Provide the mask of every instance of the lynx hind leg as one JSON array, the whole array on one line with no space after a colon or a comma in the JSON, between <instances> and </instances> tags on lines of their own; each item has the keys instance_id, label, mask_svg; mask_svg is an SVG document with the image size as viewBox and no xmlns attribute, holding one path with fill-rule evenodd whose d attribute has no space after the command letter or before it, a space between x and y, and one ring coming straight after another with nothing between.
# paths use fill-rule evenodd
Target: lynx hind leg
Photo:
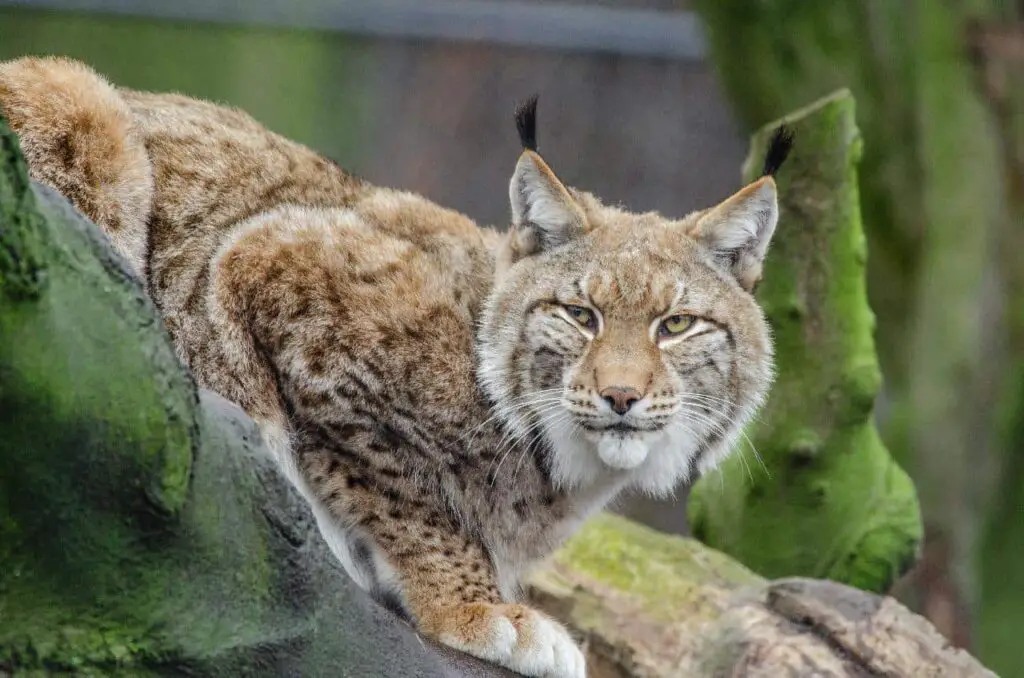
<instances>
[{"instance_id":1,"label":"lynx hind leg","mask_svg":"<svg viewBox=\"0 0 1024 678\"><path fill-rule=\"evenodd\" d=\"M144 278L148 235L147 223L153 200L152 168L145 148L134 132L131 111L113 86L84 64L64 58L26 58L0 63L0 110L18 135L33 178L54 188L103 229L121 255L125 257L140 278Z\"/></svg>"},{"instance_id":2,"label":"lynx hind leg","mask_svg":"<svg viewBox=\"0 0 1024 678\"><path fill-rule=\"evenodd\" d=\"M342 455L308 448L300 453L306 477L315 495L338 521L353 525L364 537L376 565L368 569L376 578L370 590L398 601L420 631L441 643L528 676L543 678L585 678L585 661L582 653L564 626L531 607L502 601L491 562L483 546L457 530L456 526L429 498L398 482L388 472L375 474L370 463L353 464Z\"/></svg>"}]
</instances>

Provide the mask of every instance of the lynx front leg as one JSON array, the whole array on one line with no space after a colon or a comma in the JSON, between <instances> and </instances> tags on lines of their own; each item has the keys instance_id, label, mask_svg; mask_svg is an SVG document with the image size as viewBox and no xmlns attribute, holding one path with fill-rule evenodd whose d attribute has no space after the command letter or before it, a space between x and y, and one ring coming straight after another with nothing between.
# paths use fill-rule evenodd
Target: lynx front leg
<instances>
[{"instance_id":1,"label":"lynx front leg","mask_svg":"<svg viewBox=\"0 0 1024 678\"><path fill-rule=\"evenodd\" d=\"M427 498L384 468L370 468L365 459L357 464L331 453L305 451L303 457L310 484L327 509L375 552L363 554L377 574L370 588L379 593L396 594L420 631L444 644L534 678L585 678L584 655L562 625L529 606L502 601L492 565L482 545L465 535Z\"/></svg>"},{"instance_id":2,"label":"lynx front leg","mask_svg":"<svg viewBox=\"0 0 1024 678\"><path fill-rule=\"evenodd\" d=\"M503 602L499 594L492 566L482 547L462 535L414 522L396 520L390 523L382 521L373 532L396 571L401 592L420 630L444 644L526 675L547 678L583 678L585 674L584 657L563 626L536 610L521 604Z\"/></svg>"}]
</instances>

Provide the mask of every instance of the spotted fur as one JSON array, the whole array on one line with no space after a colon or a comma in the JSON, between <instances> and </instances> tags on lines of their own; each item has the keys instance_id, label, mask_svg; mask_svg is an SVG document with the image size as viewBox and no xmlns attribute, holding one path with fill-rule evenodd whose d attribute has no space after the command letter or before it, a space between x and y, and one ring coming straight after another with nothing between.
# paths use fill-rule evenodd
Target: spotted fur
<instances>
[{"instance_id":1,"label":"spotted fur","mask_svg":"<svg viewBox=\"0 0 1024 678\"><path fill-rule=\"evenodd\" d=\"M428 634L450 645L532 676L583 677L583 656L561 625L517 601L523 573L564 541L588 515L626 487L661 494L720 462L763 397L772 377L768 327L750 293L777 219L774 181L766 176L715 207L676 220L604 206L592 195L564 186L536 151L533 101L527 138L510 184L513 225L502 234L413 194L371 186L306 148L273 134L239 111L179 96L116 89L83 65L68 60L29 58L0 64L0 108L20 137L34 177L59 189L103 229L145 282L179 353L200 384L237 402L254 418L283 469L311 503L324 535L353 578Z\"/></svg>"}]
</instances>

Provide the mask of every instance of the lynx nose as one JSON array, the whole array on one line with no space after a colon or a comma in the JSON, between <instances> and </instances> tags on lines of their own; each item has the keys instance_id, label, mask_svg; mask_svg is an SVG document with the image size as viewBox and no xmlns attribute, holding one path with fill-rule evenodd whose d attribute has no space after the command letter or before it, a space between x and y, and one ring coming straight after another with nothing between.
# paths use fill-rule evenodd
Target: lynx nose
<instances>
[{"instance_id":1,"label":"lynx nose","mask_svg":"<svg viewBox=\"0 0 1024 678\"><path fill-rule=\"evenodd\" d=\"M641 395L635 388L627 387L612 386L607 387L600 391L601 396L617 414L624 415L629 411L633 404L640 400Z\"/></svg>"}]
</instances>

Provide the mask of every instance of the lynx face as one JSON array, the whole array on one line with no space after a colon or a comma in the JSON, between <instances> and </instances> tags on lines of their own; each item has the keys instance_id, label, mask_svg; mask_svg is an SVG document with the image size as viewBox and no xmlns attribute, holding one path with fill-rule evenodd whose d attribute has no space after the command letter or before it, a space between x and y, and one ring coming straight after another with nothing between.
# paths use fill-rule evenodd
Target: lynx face
<instances>
[{"instance_id":1,"label":"lynx face","mask_svg":"<svg viewBox=\"0 0 1024 678\"><path fill-rule=\"evenodd\" d=\"M653 213L633 214L603 205L590 194L565 188L535 151L524 151L511 182L513 226L499 255L496 281L479 329L481 383L516 438L540 431L548 443L553 480L564 487L585 485L609 477L654 494L668 493L681 480L714 467L725 457L766 393L772 377L772 349L768 326L750 291L760 276L761 262L777 220L775 183L769 176L760 179L717 206L674 222Z\"/></svg>"}]
</instances>

